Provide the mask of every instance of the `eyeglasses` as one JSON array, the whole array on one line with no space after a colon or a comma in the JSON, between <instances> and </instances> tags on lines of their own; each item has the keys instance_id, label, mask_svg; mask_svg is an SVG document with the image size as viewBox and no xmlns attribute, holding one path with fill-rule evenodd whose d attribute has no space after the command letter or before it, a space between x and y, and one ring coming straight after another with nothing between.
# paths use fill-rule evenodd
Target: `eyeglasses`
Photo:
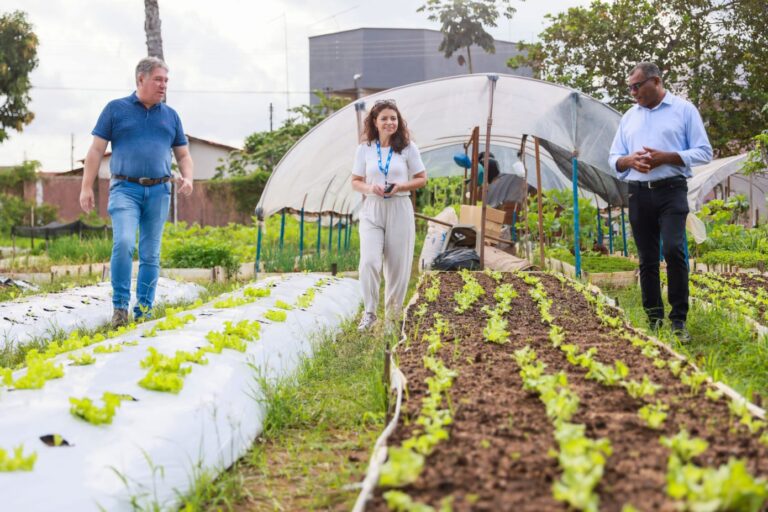
<instances>
[{"instance_id":1,"label":"eyeglasses","mask_svg":"<svg viewBox=\"0 0 768 512\"><path fill-rule=\"evenodd\" d=\"M381 100L377 100L374 102L374 106L383 105L388 105L386 104L392 105L396 105L396 101L393 99L379 99Z\"/></svg>"},{"instance_id":2,"label":"eyeglasses","mask_svg":"<svg viewBox=\"0 0 768 512\"><path fill-rule=\"evenodd\" d=\"M656 77L652 77L645 78L647 79L637 82L633 84L629 84L627 91L630 93L639 91L643 84L652 79Z\"/></svg>"}]
</instances>

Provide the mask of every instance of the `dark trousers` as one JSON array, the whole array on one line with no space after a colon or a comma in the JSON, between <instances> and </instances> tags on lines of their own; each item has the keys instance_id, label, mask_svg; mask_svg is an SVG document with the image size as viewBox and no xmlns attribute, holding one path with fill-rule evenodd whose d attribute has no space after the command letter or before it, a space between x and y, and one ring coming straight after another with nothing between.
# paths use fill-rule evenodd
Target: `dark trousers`
<instances>
[{"instance_id":1,"label":"dark trousers","mask_svg":"<svg viewBox=\"0 0 768 512\"><path fill-rule=\"evenodd\" d=\"M651 322L664 319L664 307L661 295L660 274L659 276L661 250L667 265L668 299L671 306L669 317L672 322L685 322L689 308L688 263L685 250L685 230L686 218L689 211L687 199L687 183L682 180L670 186L651 189L632 184L629 185L629 218L640 259L640 279L643 307Z\"/></svg>"}]
</instances>

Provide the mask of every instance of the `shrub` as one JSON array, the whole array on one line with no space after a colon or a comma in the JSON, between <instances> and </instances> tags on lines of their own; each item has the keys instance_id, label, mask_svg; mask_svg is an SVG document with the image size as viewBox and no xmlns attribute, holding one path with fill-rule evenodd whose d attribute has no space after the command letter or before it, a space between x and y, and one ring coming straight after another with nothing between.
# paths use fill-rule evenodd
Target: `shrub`
<instances>
[{"instance_id":1,"label":"shrub","mask_svg":"<svg viewBox=\"0 0 768 512\"><path fill-rule=\"evenodd\" d=\"M230 245L222 241L212 241L205 239L197 239L195 240L187 240L182 244L172 247L165 256L163 266L174 268L212 268L216 266L222 266L226 271L228 276L232 276L238 271L240 262Z\"/></svg>"}]
</instances>

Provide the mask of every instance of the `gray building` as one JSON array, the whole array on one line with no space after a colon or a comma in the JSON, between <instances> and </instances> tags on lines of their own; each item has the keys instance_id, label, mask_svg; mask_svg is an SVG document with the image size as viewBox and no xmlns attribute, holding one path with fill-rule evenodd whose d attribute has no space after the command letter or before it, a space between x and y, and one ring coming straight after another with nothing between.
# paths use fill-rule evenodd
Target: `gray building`
<instances>
[{"instance_id":1,"label":"gray building","mask_svg":"<svg viewBox=\"0 0 768 512\"><path fill-rule=\"evenodd\" d=\"M360 96L403 85L443 77L469 73L465 49L456 52L451 58L447 58L438 49L443 38L441 31L423 29L375 28L361 28L329 34L309 37L310 89L355 99L359 90ZM476 74L490 72L532 76L530 68L513 70L506 65L508 59L521 53L516 43L496 40L496 52L490 55L476 45L471 48L473 70ZM313 104L318 100L312 95Z\"/></svg>"}]
</instances>

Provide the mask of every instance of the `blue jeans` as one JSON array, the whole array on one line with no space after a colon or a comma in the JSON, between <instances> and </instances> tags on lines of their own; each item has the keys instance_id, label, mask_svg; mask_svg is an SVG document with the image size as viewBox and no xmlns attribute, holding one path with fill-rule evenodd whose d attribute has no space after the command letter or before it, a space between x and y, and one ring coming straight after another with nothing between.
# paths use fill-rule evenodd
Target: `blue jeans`
<instances>
[{"instance_id":1,"label":"blue jeans","mask_svg":"<svg viewBox=\"0 0 768 512\"><path fill-rule=\"evenodd\" d=\"M127 309L129 305L133 254L136 240L136 232L139 231L139 267L136 292L137 300L134 309L134 317L139 318L152 307L160 268L160 251L163 228L168 216L171 186L169 182L150 186L146 186L122 180L113 180L110 185L108 212L112 219L113 237L113 244L111 260L111 279L113 291L113 308L118 309Z\"/></svg>"}]
</instances>

